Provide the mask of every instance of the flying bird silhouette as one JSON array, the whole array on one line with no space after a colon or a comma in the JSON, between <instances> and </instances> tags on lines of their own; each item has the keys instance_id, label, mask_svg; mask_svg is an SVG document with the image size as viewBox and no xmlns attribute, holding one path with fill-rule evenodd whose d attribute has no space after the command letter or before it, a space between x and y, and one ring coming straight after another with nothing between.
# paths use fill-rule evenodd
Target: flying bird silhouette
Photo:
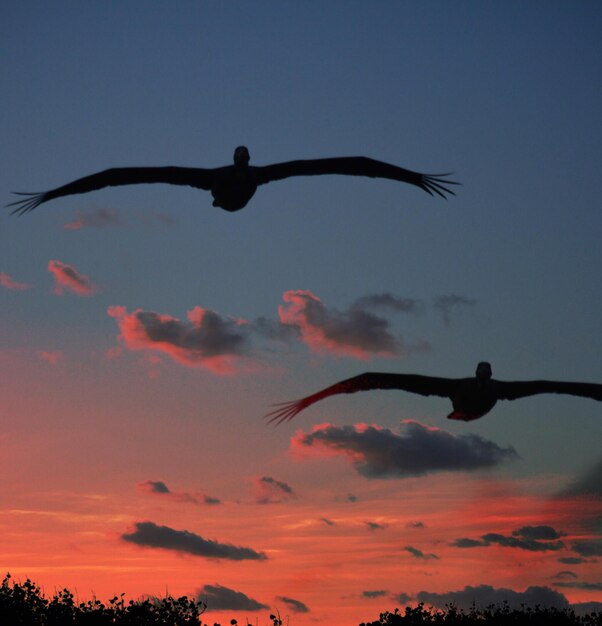
<instances>
[{"instance_id":1,"label":"flying bird silhouette","mask_svg":"<svg viewBox=\"0 0 602 626\"><path fill-rule=\"evenodd\" d=\"M441 178L450 174L423 174L365 157L344 157L289 161L265 166L249 166L250 157L248 149L244 146L235 148L233 165L209 169L171 166L161 167L134 167L112 168L81 178L46 192L32 193L15 192L26 197L6 205L15 207L10 214L23 214L50 200L63 196L88 192L110 186L150 183L164 183L189 186L210 191L214 199L212 205L230 212L237 211L245 207L260 185L294 176L306 176L334 174L385 178L416 185L431 195L437 194L445 199L445 193L455 195L446 185L455 185L460 183Z\"/></svg>"},{"instance_id":2,"label":"flying bird silhouette","mask_svg":"<svg viewBox=\"0 0 602 626\"><path fill-rule=\"evenodd\" d=\"M457 379L423 376L424 375L367 372L339 382L316 393L296 401L278 404L279 408L267 414L268 422L278 424L291 420L300 412L314 403L332 395L377 389L398 389L426 396L432 395L449 398L452 402L454 411L446 417L456 420L469 421L482 417L492 410L498 400L513 400L537 394L548 393L566 394L591 398L602 402L602 384L538 380L530 381L500 381L493 379L491 365L487 362L479 362L474 377Z\"/></svg>"}]
</instances>

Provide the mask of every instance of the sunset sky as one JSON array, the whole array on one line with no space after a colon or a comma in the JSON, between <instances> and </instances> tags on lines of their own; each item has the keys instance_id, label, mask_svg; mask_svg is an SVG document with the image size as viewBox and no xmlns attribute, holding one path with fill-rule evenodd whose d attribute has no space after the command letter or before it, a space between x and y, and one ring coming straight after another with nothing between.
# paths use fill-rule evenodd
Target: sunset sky
<instances>
[{"instance_id":1,"label":"sunset sky","mask_svg":"<svg viewBox=\"0 0 602 626\"><path fill-rule=\"evenodd\" d=\"M472 375L479 360L491 361L495 378L602 382L602 214L599 189L602 164L602 5L595 2L192 2L65 2L4 2L0 11L0 186L3 204L13 201L12 191L43 191L109 167L176 165L210 168L231 163L235 146L248 145L252 164L360 154L422 172L451 172L462 185L447 202L401 182L336 176L291 179L262 186L244 210L231 214L211 206L209 192L171 185L134 185L57 199L22 217L0 215L0 573L37 581L48 594L67 586L81 598L182 594L208 602L204 621L257 619L261 626L276 609L294 625L355 624L419 600L434 605L501 602L563 605L602 601L602 402L566 396L539 396L497 405L487 417L468 423L447 420L450 402L391 390L328 398L274 429L262 419L273 403L294 400L367 370L458 377Z\"/></svg>"}]
</instances>

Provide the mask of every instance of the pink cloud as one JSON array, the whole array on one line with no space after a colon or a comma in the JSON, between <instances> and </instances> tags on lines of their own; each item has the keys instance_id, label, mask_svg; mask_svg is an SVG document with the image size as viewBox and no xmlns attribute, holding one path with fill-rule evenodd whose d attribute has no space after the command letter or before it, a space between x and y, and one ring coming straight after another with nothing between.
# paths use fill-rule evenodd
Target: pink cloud
<instances>
[{"instance_id":1,"label":"pink cloud","mask_svg":"<svg viewBox=\"0 0 602 626\"><path fill-rule=\"evenodd\" d=\"M200 366L220 375L235 373L235 366L249 357L247 325L237 320L222 317L216 312L196 306L186 314L189 321L183 321L165 314L137 309L129 314L124 306L112 306L107 309L108 315L115 318L118 322L120 333L119 339L131 350L153 350L163 352L179 363L188 366Z\"/></svg>"},{"instance_id":2,"label":"pink cloud","mask_svg":"<svg viewBox=\"0 0 602 626\"><path fill-rule=\"evenodd\" d=\"M375 424L361 424L338 426L328 423L317 425L308 433L299 430L291 440L291 452L301 456L310 448L320 456L342 455L348 459L356 472L369 479L382 478L404 478L425 475L433 472L456 471L473 471L495 466L506 460L511 460L518 456L513 448L502 448L493 442L474 434L455 435L442 429L428 426L413 420L402 420L400 435Z\"/></svg>"},{"instance_id":3,"label":"pink cloud","mask_svg":"<svg viewBox=\"0 0 602 626\"><path fill-rule=\"evenodd\" d=\"M329 310L318 297L308 290L289 290L282 295L286 304L279 306L278 310L281 323L299 328L303 341L314 351L320 353L326 352L365 360L374 355L393 356L400 354L403 350L400 340L393 336L388 329L390 322L360 307L350 307L347 311Z\"/></svg>"},{"instance_id":4,"label":"pink cloud","mask_svg":"<svg viewBox=\"0 0 602 626\"><path fill-rule=\"evenodd\" d=\"M14 281L9 275L3 272L0 272L0 286L12 290L26 290L32 287L31 285Z\"/></svg>"},{"instance_id":5,"label":"pink cloud","mask_svg":"<svg viewBox=\"0 0 602 626\"><path fill-rule=\"evenodd\" d=\"M55 281L54 294L61 295L66 291L70 291L81 296L89 296L97 292L97 287L93 285L89 278L81 273L73 266L57 260L50 260L48 264L48 270L53 274Z\"/></svg>"},{"instance_id":6,"label":"pink cloud","mask_svg":"<svg viewBox=\"0 0 602 626\"><path fill-rule=\"evenodd\" d=\"M62 351L43 351L39 352L40 359L41 358L49 363L49 364L54 365L63 359L64 355Z\"/></svg>"}]
</instances>

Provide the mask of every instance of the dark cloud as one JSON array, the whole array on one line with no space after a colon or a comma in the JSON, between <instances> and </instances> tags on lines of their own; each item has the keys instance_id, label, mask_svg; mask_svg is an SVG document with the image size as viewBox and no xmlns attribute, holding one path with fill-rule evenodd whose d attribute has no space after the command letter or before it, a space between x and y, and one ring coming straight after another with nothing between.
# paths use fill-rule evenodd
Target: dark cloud
<instances>
[{"instance_id":1,"label":"dark cloud","mask_svg":"<svg viewBox=\"0 0 602 626\"><path fill-rule=\"evenodd\" d=\"M129 314L124 306L111 306L107 311L109 315L117 319L120 331L120 338L130 350L153 350L163 352L182 364L190 366L203 366L219 374L232 373L234 369L233 365L236 360L250 355L249 335L250 331L248 325L238 320L221 316L212 310L195 307L187 313L188 321L183 321L164 314L138 309Z\"/></svg>"},{"instance_id":2,"label":"dark cloud","mask_svg":"<svg viewBox=\"0 0 602 626\"><path fill-rule=\"evenodd\" d=\"M571 582L558 582L554 583L554 587L567 588L580 589L584 590L597 591L602 591L602 582L598 582L594 583L590 582L573 581Z\"/></svg>"},{"instance_id":3,"label":"dark cloud","mask_svg":"<svg viewBox=\"0 0 602 626\"><path fill-rule=\"evenodd\" d=\"M100 208L93 211L87 212L76 211L76 216L74 220L64 225L64 229L75 230L79 230L83 228L90 227L100 228L120 225L121 221L119 217L116 209Z\"/></svg>"},{"instance_id":4,"label":"dark cloud","mask_svg":"<svg viewBox=\"0 0 602 626\"><path fill-rule=\"evenodd\" d=\"M295 613L308 613L309 609L306 604L298 600L291 598L283 596L277 596L276 600L285 603L290 610Z\"/></svg>"},{"instance_id":5,"label":"dark cloud","mask_svg":"<svg viewBox=\"0 0 602 626\"><path fill-rule=\"evenodd\" d=\"M291 440L291 449L299 451L313 447L319 452L321 447L330 455L334 452L348 457L356 471L367 478L384 478L418 476L437 471L471 471L494 466L507 459L512 459L518 456L513 448L503 448L474 434L455 435L443 430L427 426L415 421L403 420L399 436L387 429L372 425L359 424L339 427L329 424L317 425L310 433L298 432Z\"/></svg>"},{"instance_id":6,"label":"dark cloud","mask_svg":"<svg viewBox=\"0 0 602 626\"><path fill-rule=\"evenodd\" d=\"M382 597L386 595L387 595L388 591L384 590L367 590L362 592L361 596L368 599L372 599Z\"/></svg>"},{"instance_id":7,"label":"dark cloud","mask_svg":"<svg viewBox=\"0 0 602 626\"><path fill-rule=\"evenodd\" d=\"M580 555L584 557L594 557L602 556L602 539L589 539L587 540L578 540L572 543L571 548Z\"/></svg>"},{"instance_id":8,"label":"dark cloud","mask_svg":"<svg viewBox=\"0 0 602 626\"><path fill-rule=\"evenodd\" d=\"M489 533L482 536L485 545L492 544L496 544L507 547L517 548L529 551L556 551L564 548L565 546L561 541L547 542L528 539L512 536L506 536L496 533Z\"/></svg>"},{"instance_id":9,"label":"dark cloud","mask_svg":"<svg viewBox=\"0 0 602 626\"><path fill-rule=\"evenodd\" d=\"M166 497L178 502L187 502L195 504L201 504L212 505L221 504L220 500L202 493L197 493L193 494L182 491L173 491L162 481L157 481L147 480L136 485L140 490L154 495L158 495L162 497Z\"/></svg>"},{"instance_id":10,"label":"dark cloud","mask_svg":"<svg viewBox=\"0 0 602 626\"><path fill-rule=\"evenodd\" d=\"M141 490L157 494L167 494L171 493L170 490L165 483L161 481L156 481L148 480L138 484L138 486Z\"/></svg>"},{"instance_id":11,"label":"dark cloud","mask_svg":"<svg viewBox=\"0 0 602 626\"><path fill-rule=\"evenodd\" d=\"M458 538L450 545L460 548L467 548L482 547L490 545L489 543L483 541L470 538Z\"/></svg>"},{"instance_id":12,"label":"dark cloud","mask_svg":"<svg viewBox=\"0 0 602 626\"><path fill-rule=\"evenodd\" d=\"M368 528L368 529L372 531L379 530L383 530L388 526L385 524L383 524L375 522L369 521L365 521L364 523Z\"/></svg>"},{"instance_id":13,"label":"dark cloud","mask_svg":"<svg viewBox=\"0 0 602 626\"><path fill-rule=\"evenodd\" d=\"M418 559L428 560L435 559L441 558L432 553L425 553L418 549L411 546L404 546L404 550L408 552Z\"/></svg>"},{"instance_id":14,"label":"dark cloud","mask_svg":"<svg viewBox=\"0 0 602 626\"><path fill-rule=\"evenodd\" d=\"M256 611L269 608L269 606L261 603L249 597L244 593L219 585L210 585L206 584L197 592L197 600L206 603L207 607L207 611L221 611L225 610L240 611Z\"/></svg>"},{"instance_id":15,"label":"dark cloud","mask_svg":"<svg viewBox=\"0 0 602 626\"><path fill-rule=\"evenodd\" d=\"M260 480L262 484L266 484L276 488L278 490L290 495L294 493L293 489L286 482L280 481L268 476L263 476Z\"/></svg>"},{"instance_id":16,"label":"dark cloud","mask_svg":"<svg viewBox=\"0 0 602 626\"><path fill-rule=\"evenodd\" d=\"M578 578L577 574L571 571L567 570L563 570L558 572L550 578L557 579L564 579L568 578L572 579L576 579Z\"/></svg>"},{"instance_id":17,"label":"dark cloud","mask_svg":"<svg viewBox=\"0 0 602 626\"><path fill-rule=\"evenodd\" d=\"M148 521L135 523L135 530L130 533L125 533L120 536L123 540L140 546L177 551L197 556L201 556L209 558L237 560L264 560L268 557L263 553L257 552L251 548L235 546L231 544L220 543L214 540L209 540L186 530L176 530L166 526L160 526Z\"/></svg>"},{"instance_id":18,"label":"dark cloud","mask_svg":"<svg viewBox=\"0 0 602 626\"><path fill-rule=\"evenodd\" d=\"M589 559L586 559L582 557L562 557L557 559L559 563L560 562L564 564L571 565L581 564L584 563L589 562Z\"/></svg>"},{"instance_id":19,"label":"dark cloud","mask_svg":"<svg viewBox=\"0 0 602 626\"><path fill-rule=\"evenodd\" d=\"M269 476L263 476L263 477L255 479L254 483L255 487L255 499L258 504L271 504L283 502L297 497L292 487L286 483Z\"/></svg>"},{"instance_id":20,"label":"dark cloud","mask_svg":"<svg viewBox=\"0 0 602 626\"><path fill-rule=\"evenodd\" d=\"M564 542L558 541L559 537L564 536L564 533L560 533L550 526L541 525L539 526L526 526L512 531L512 535L508 536L497 533L489 533L482 535L480 539L464 538L456 539L451 545L460 548L466 548L485 547L493 545L499 545L507 547L517 548L529 551L553 551L565 548ZM541 541L544 539L550 539L554 541Z\"/></svg>"},{"instance_id":21,"label":"dark cloud","mask_svg":"<svg viewBox=\"0 0 602 626\"><path fill-rule=\"evenodd\" d=\"M587 470L561 492L559 496L563 497L586 496L590 496L602 498L602 459L600 459L593 467Z\"/></svg>"},{"instance_id":22,"label":"dark cloud","mask_svg":"<svg viewBox=\"0 0 602 626\"><path fill-rule=\"evenodd\" d=\"M359 307L350 307L346 312L327 308L318 297L309 291L293 290L284 293L283 298L286 304L279 307L279 316L282 323L296 327L305 343L315 352L328 352L360 358L367 358L375 353L390 357L404 353L402 342L390 332L388 320Z\"/></svg>"},{"instance_id":23,"label":"dark cloud","mask_svg":"<svg viewBox=\"0 0 602 626\"><path fill-rule=\"evenodd\" d=\"M413 521L415 522L410 522L406 524L406 527L409 528L420 529L425 528L425 524L423 522L419 521Z\"/></svg>"},{"instance_id":24,"label":"dark cloud","mask_svg":"<svg viewBox=\"0 0 602 626\"><path fill-rule=\"evenodd\" d=\"M408 603L412 598L413 597L407 594L408 593L400 592L402 593L395 594L393 597L394 601L402 605Z\"/></svg>"},{"instance_id":25,"label":"dark cloud","mask_svg":"<svg viewBox=\"0 0 602 626\"><path fill-rule=\"evenodd\" d=\"M354 503L355 502L358 500L357 496L356 496L353 494L349 493L346 497L347 501Z\"/></svg>"},{"instance_id":26,"label":"dark cloud","mask_svg":"<svg viewBox=\"0 0 602 626\"><path fill-rule=\"evenodd\" d=\"M435 298L433 307L440 312L446 325L450 323L451 319L451 315L454 310L459 308L474 307L476 304L476 300L461 295L453 294L446 295L442 295Z\"/></svg>"},{"instance_id":27,"label":"dark cloud","mask_svg":"<svg viewBox=\"0 0 602 626\"><path fill-rule=\"evenodd\" d=\"M568 607L569 603L564 595L548 587L542 586L530 586L524 592L519 592L505 588L495 588L489 585L479 585L475 587L467 586L461 590L444 593L437 593L422 591L417 594L418 601L443 609L447 604L452 604L463 610L470 610L473 604L480 608L484 608L490 605L500 605L506 602L511 609L520 609L524 606L533 607L537 606L562 609Z\"/></svg>"},{"instance_id":28,"label":"dark cloud","mask_svg":"<svg viewBox=\"0 0 602 626\"><path fill-rule=\"evenodd\" d=\"M517 536L529 540L557 540L562 536L566 536L566 533L562 533L547 525L540 525L536 526L524 526L512 532L512 536Z\"/></svg>"},{"instance_id":29,"label":"dark cloud","mask_svg":"<svg viewBox=\"0 0 602 626\"><path fill-rule=\"evenodd\" d=\"M326 525L331 526L335 526L336 524L335 522L325 517L322 517L321 516L320 521Z\"/></svg>"},{"instance_id":30,"label":"dark cloud","mask_svg":"<svg viewBox=\"0 0 602 626\"><path fill-rule=\"evenodd\" d=\"M382 293L380 294L371 294L359 298L351 305L350 309L381 308L387 308L397 312L410 313L420 313L424 311L424 306L422 302L418 300L410 298L401 298L388 293Z\"/></svg>"},{"instance_id":31,"label":"dark cloud","mask_svg":"<svg viewBox=\"0 0 602 626\"><path fill-rule=\"evenodd\" d=\"M300 331L298 327L282 323L280 321L261 316L252 323L252 327L255 332L264 337L271 340L286 342L290 342L300 338Z\"/></svg>"}]
</instances>

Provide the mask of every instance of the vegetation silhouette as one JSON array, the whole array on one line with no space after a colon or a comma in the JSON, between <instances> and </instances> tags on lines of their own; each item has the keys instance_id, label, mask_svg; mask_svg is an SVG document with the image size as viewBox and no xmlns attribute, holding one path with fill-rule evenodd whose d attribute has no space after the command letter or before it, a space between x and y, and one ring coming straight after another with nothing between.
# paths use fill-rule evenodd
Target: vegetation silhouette
<instances>
[{"instance_id":1,"label":"vegetation silhouette","mask_svg":"<svg viewBox=\"0 0 602 626\"><path fill-rule=\"evenodd\" d=\"M296 401L277 404L278 408L265 415L269 422L278 424L291 420L300 412L312 404L332 395L378 389L398 389L426 396L433 395L450 399L455 410L446 417L453 420L471 421L484 416L494 407L498 400L514 400L532 395L548 393L565 394L590 398L602 402L602 384L540 380L524 381L501 381L493 379L491 365L487 362L479 362L474 377L457 379L423 376L424 375L368 372L339 382L316 393Z\"/></svg>"},{"instance_id":2,"label":"vegetation silhouette","mask_svg":"<svg viewBox=\"0 0 602 626\"><path fill-rule=\"evenodd\" d=\"M175 599L171 596L126 602L123 594L111 598L106 605L96 599L78 603L71 592L66 588L57 591L51 599L46 598L39 586L28 578L24 583L13 581L7 572L0 587L0 624L11 626L209 626L200 619L207 608L205 603L189 599L186 595ZM407 606L402 614L399 609L381 613L378 620L362 623L358 626L411 626L427 624L437 625L486 626L515 626L525 624L529 626L602 626L602 612L595 611L579 616L570 608L560 609L524 606L519 610L510 608L508 604L491 605L483 609L472 608L466 612L451 605L439 610L426 609L423 602L414 608ZM283 626L283 621L278 613L269 615L270 626ZM325 623L341 623L334 614L328 618ZM230 619L229 626L238 626L237 619ZM289 626L289 621L287 617L284 623ZM246 619L245 626L252 626ZM222 626L214 621L213 626Z\"/></svg>"},{"instance_id":3,"label":"vegetation silhouette","mask_svg":"<svg viewBox=\"0 0 602 626\"><path fill-rule=\"evenodd\" d=\"M370 622L363 622L358 626L411 626L429 624L436 626L442 624L449 625L474 626L518 626L522 625L531 626L600 626L602 622L602 612L595 611L578 617L572 609L545 608L538 605L534 607L523 606L519 609L513 609L506 603L499 605L490 605L482 610L473 605L467 612L448 603L445 609L434 610L426 609L423 602L414 608L407 606L403 614L397 608L392 612L381 613L378 620Z\"/></svg>"},{"instance_id":4,"label":"vegetation silhouette","mask_svg":"<svg viewBox=\"0 0 602 626\"><path fill-rule=\"evenodd\" d=\"M210 626L201 622L201 616L207 608L206 603L190 599L186 596L175 598L169 595L165 597L126 602L123 594L111 598L107 605L96 599L77 603L72 592L65 588L57 591L51 599L46 598L39 586L28 578L23 584L12 580L11 575L7 572L0 587L0 624L8 626ZM270 615L270 626L283 626L279 615ZM237 619L230 619L229 624L234 626L238 624ZM217 622L211 626L221 626Z\"/></svg>"},{"instance_id":5,"label":"vegetation silhouette","mask_svg":"<svg viewBox=\"0 0 602 626\"><path fill-rule=\"evenodd\" d=\"M423 174L365 157L341 157L291 161L264 166L249 166L250 154L246 146L238 146L235 150L232 165L209 169L185 167L128 167L112 168L81 178L49 191L32 193L14 192L26 197L6 205L15 207L10 214L23 214L31 211L41 204L58 197L89 192L109 186L118 186L134 184L163 183L189 186L210 191L214 199L213 205L230 212L238 211L246 206L260 185L295 176L333 175L331 174L384 178L416 185L431 195L436 194L446 199L446 194L456 195L446 185L456 185L460 183L441 178L450 174Z\"/></svg>"}]
</instances>

